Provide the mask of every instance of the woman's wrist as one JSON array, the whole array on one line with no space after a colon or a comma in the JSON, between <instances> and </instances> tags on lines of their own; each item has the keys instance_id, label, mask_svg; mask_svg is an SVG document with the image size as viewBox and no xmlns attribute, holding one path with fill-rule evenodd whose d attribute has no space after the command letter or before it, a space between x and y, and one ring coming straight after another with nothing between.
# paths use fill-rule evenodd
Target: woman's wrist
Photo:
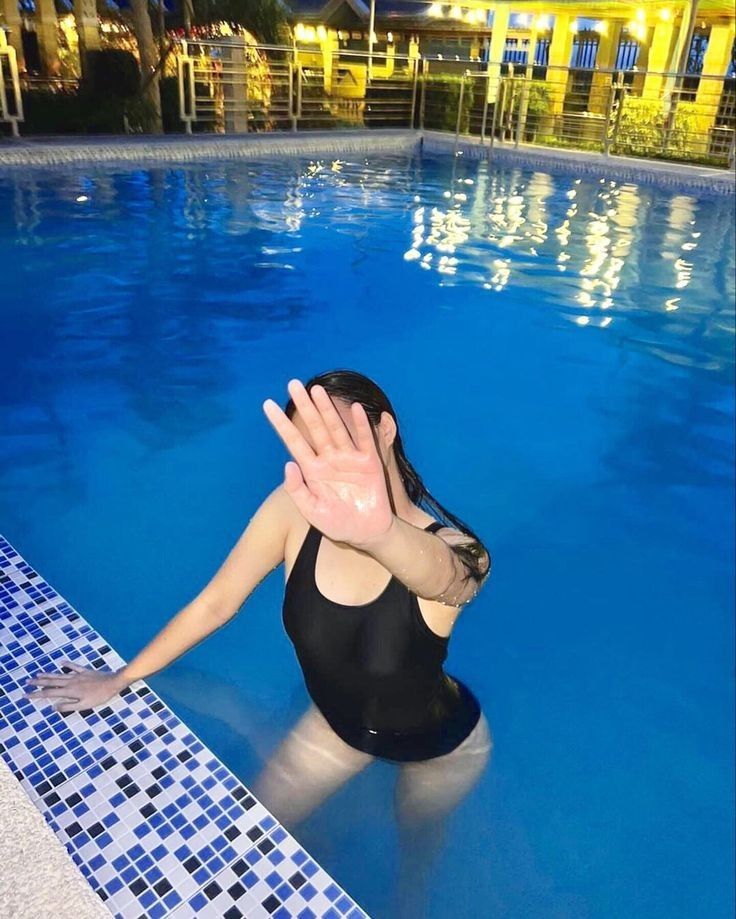
<instances>
[{"instance_id":1,"label":"woman's wrist","mask_svg":"<svg viewBox=\"0 0 736 919\"><path fill-rule=\"evenodd\" d=\"M118 691L121 691L135 681L129 678L126 672L127 664L117 670L113 671L111 677L113 683Z\"/></svg>"}]
</instances>

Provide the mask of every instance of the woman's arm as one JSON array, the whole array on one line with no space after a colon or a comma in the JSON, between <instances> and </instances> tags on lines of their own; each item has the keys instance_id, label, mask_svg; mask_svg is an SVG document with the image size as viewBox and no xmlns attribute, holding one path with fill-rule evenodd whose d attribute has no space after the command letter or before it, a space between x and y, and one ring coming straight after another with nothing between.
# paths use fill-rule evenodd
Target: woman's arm
<instances>
[{"instance_id":1,"label":"woman's arm","mask_svg":"<svg viewBox=\"0 0 736 919\"><path fill-rule=\"evenodd\" d=\"M458 607L472 600L478 592L483 582L468 577L468 570L451 546L460 545L478 545L454 528L445 528L443 535L433 534L414 526L394 515L390 527L386 533L367 542L354 545L377 560L414 593L423 598L436 601L449 606ZM479 566L485 580L490 568L490 558L484 550L479 557Z\"/></svg>"},{"instance_id":2,"label":"woman's arm","mask_svg":"<svg viewBox=\"0 0 736 919\"><path fill-rule=\"evenodd\" d=\"M286 539L295 511L293 503L283 487L279 485L263 502L220 568L201 593L171 619L158 635L125 666L117 671L120 688L157 673L219 628L233 617L259 583L283 561Z\"/></svg>"}]
</instances>

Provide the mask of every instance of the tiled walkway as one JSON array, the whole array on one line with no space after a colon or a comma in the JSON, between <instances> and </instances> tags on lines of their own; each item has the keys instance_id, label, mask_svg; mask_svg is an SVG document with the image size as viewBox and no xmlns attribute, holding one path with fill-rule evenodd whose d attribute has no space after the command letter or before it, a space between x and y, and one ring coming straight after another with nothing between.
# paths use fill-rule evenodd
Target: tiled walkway
<instances>
[{"instance_id":1,"label":"tiled walkway","mask_svg":"<svg viewBox=\"0 0 736 919\"><path fill-rule=\"evenodd\" d=\"M58 670L63 659L96 669L116 669L125 663L97 632L71 607L0 536L0 754L97 893L115 916L123 918L250 917L352 919L366 916L235 777L169 709L144 681L135 682L103 708L63 714L25 695L23 683L35 673Z\"/></svg>"}]
</instances>

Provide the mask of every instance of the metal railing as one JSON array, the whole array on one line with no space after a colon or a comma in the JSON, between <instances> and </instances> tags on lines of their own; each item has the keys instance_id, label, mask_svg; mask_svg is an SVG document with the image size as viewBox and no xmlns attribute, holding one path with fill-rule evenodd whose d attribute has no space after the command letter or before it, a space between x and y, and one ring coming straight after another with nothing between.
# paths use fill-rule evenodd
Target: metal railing
<instances>
[{"instance_id":1,"label":"metal railing","mask_svg":"<svg viewBox=\"0 0 736 919\"><path fill-rule=\"evenodd\" d=\"M334 128L409 127L476 136L481 144L532 145L600 151L606 155L644 156L726 166L734 165L736 126L736 79L677 73L607 70L414 57L389 47L384 51L326 50L321 45L284 47L250 44L240 37L176 40L168 66L178 74L178 114L186 132L236 133ZM8 122L15 135L24 116L14 52L0 29L0 122Z\"/></svg>"},{"instance_id":2,"label":"metal railing","mask_svg":"<svg viewBox=\"0 0 736 919\"><path fill-rule=\"evenodd\" d=\"M669 73L623 71L417 58L391 53L367 52L247 45L241 38L182 42L178 55L180 112L187 131L245 132L340 127L416 127L479 137L481 143L526 144L600 151L607 155L628 155L702 162L719 166L733 165L736 118L736 83L722 78Z\"/></svg>"},{"instance_id":3,"label":"metal railing","mask_svg":"<svg viewBox=\"0 0 736 919\"><path fill-rule=\"evenodd\" d=\"M238 38L182 41L177 59L180 114L186 131L212 131L224 133L330 128L406 126L413 123L418 68L416 60L402 55L376 52L336 51L329 54L316 50L251 45Z\"/></svg>"},{"instance_id":4,"label":"metal railing","mask_svg":"<svg viewBox=\"0 0 736 919\"><path fill-rule=\"evenodd\" d=\"M0 27L0 123L9 124L12 136L19 136L18 124L23 121L23 108L16 57L15 49L7 43L5 30Z\"/></svg>"}]
</instances>

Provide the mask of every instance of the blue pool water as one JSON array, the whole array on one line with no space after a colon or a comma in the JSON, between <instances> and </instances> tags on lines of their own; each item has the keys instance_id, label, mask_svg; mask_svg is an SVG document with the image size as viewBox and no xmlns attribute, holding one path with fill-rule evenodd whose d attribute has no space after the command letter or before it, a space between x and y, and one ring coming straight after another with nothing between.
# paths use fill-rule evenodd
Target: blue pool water
<instances>
[{"instance_id":1,"label":"blue pool water","mask_svg":"<svg viewBox=\"0 0 736 919\"><path fill-rule=\"evenodd\" d=\"M394 157L354 161L234 163L118 172L105 169L0 176L0 407L0 530L128 660L207 582L267 492L279 482L286 454L261 410L265 397L285 401L287 379L344 366L372 375L394 402L408 454L435 495L483 536L495 556L493 578L457 622L447 668L475 689L496 741L489 768L453 816L445 850L412 909L429 918L719 917L732 914L733 809L734 237L731 201L588 178L445 159ZM149 682L248 785L309 701L279 616L284 579L279 571L263 583L234 621ZM375 917L394 917L398 843L391 809L395 766L378 762L342 789L295 833L327 870Z\"/></svg>"}]
</instances>

